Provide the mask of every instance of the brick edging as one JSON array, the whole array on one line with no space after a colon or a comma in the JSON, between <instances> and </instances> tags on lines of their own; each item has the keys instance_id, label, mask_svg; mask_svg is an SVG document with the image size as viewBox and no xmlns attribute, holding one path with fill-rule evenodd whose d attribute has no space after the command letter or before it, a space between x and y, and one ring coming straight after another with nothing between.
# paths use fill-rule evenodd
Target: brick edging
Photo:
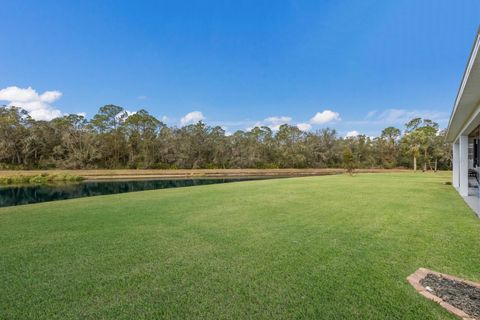
<instances>
[{"instance_id":1,"label":"brick edging","mask_svg":"<svg viewBox=\"0 0 480 320\"><path fill-rule=\"evenodd\" d=\"M421 285L420 281L426 277L429 273L451 280L463 282L475 287L480 288L480 283L473 282L449 275L444 274L440 273L424 268L419 268L416 272L407 277L407 281L423 296L427 298L436 302L451 313L465 320L476 320L467 314L463 311L459 309L444 301L440 298L426 290L426 288Z\"/></svg>"}]
</instances>

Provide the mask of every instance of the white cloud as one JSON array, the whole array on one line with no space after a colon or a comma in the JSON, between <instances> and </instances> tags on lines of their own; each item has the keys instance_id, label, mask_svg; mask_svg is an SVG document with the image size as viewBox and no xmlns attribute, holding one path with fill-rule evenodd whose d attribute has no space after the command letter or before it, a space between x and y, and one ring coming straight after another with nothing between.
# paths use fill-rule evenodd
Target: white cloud
<instances>
[{"instance_id":1,"label":"white cloud","mask_svg":"<svg viewBox=\"0 0 480 320\"><path fill-rule=\"evenodd\" d=\"M31 117L37 120L50 120L62 115L61 111L52 106L51 104L59 99L63 94L59 91L47 91L40 95L32 87L24 88L20 88L15 86L11 86L0 90L0 101L8 101L7 106L13 106L20 107L28 111Z\"/></svg>"},{"instance_id":2,"label":"white cloud","mask_svg":"<svg viewBox=\"0 0 480 320\"><path fill-rule=\"evenodd\" d=\"M61 98L62 94L61 92L57 91L45 91L40 97L42 101L48 103L52 103L56 101Z\"/></svg>"},{"instance_id":3,"label":"white cloud","mask_svg":"<svg viewBox=\"0 0 480 320\"><path fill-rule=\"evenodd\" d=\"M360 133L358 131L354 130L352 131L347 132L345 136L346 138L351 137L355 137L359 135Z\"/></svg>"},{"instance_id":4,"label":"white cloud","mask_svg":"<svg viewBox=\"0 0 480 320\"><path fill-rule=\"evenodd\" d=\"M282 124L277 124L275 125L269 125L268 128L269 126L272 131L277 131L279 130L281 125L284 125Z\"/></svg>"},{"instance_id":5,"label":"white cloud","mask_svg":"<svg viewBox=\"0 0 480 320\"><path fill-rule=\"evenodd\" d=\"M281 125L286 124L288 124L292 119L291 117L285 116L271 116L273 117L268 117L264 119L264 122L267 123L262 125L270 127L273 131L278 131Z\"/></svg>"},{"instance_id":6,"label":"white cloud","mask_svg":"<svg viewBox=\"0 0 480 320\"><path fill-rule=\"evenodd\" d=\"M260 127L265 126L265 124L261 122L256 122L252 125L247 127L246 130L246 131L250 131L256 127Z\"/></svg>"},{"instance_id":7,"label":"white cloud","mask_svg":"<svg viewBox=\"0 0 480 320\"><path fill-rule=\"evenodd\" d=\"M137 99L140 100L146 100L147 98L147 96L143 95L137 96Z\"/></svg>"},{"instance_id":8,"label":"white cloud","mask_svg":"<svg viewBox=\"0 0 480 320\"><path fill-rule=\"evenodd\" d=\"M76 115L81 116L85 118L86 118L87 114L84 112L78 112L80 113L76 113Z\"/></svg>"},{"instance_id":9,"label":"white cloud","mask_svg":"<svg viewBox=\"0 0 480 320\"><path fill-rule=\"evenodd\" d=\"M339 113L329 110L325 110L321 112L317 112L310 120L310 124L325 124L333 121L337 121L341 120Z\"/></svg>"},{"instance_id":10,"label":"white cloud","mask_svg":"<svg viewBox=\"0 0 480 320\"><path fill-rule=\"evenodd\" d=\"M11 86L4 89L0 90L0 99L9 101L28 102L34 100L38 100L41 98L38 94L34 89L30 87L24 89L15 86Z\"/></svg>"},{"instance_id":11,"label":"white cloud","mask_svg":"<svg viewBox=\"0 0 480 320\"><path fill-rule=\"evenodd\" d=\"M303 131L307 131L311 129L311 125L308 123L298 123L296 126L301 130Z\"/></svg>"},{"instance_id":12,"label":"white cloud","mask_svg":"<svg viewBox=\"0 0 480 320\"><path fill-rule=\"evenodd\" d=\"M221 125L220 126L224 131L225 136L230 136L233 134L230 130L229 132L229 128L227 126Z\"/></svg>"},{"instance_id":13,"label":"white cloud","mask_svg":"<svg viewBox=\"0 0 480 320\"><path fill-rule=\"evenodd\" d=\"M180 122L182 126L189 124L196 123L205 119L204 115L199 111L192 111L181 118Z\"/></svg>"},{"instance_id":14,"label":"white cloud","mask_svg":"<svg viewBox=\"0 0 480 320\"><path fill-rule=\"evenodd\" d=\"M340 121L341 119L339 113L329 110L325 110L321 112L317 112L308 122L297 123L295 126L303 131L307 131L311 129L313 125L323 124L334 121ZM292 122L292 117L286 116L272 116L266 118L262 121L258 121L253 124L248 126L246 130L249 131L255 127L267 126L274 131L279 130L280 126L284 124L288 124Z\"/></svg>"}]
</instances>

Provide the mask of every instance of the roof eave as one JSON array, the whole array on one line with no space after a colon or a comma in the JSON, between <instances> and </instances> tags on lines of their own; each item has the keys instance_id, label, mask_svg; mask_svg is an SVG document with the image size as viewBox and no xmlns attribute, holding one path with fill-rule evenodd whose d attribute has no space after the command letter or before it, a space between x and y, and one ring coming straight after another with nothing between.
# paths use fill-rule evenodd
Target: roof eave
<instances>
[{"instance_id":1,"label":"roof eave","mask_svg":"<svg viewBox=\"0 0 480 320\"><path fill-rule=\"evenodd\" d=\"M462 96L463 91L468 81L473 64L475 61L479 51L480 43L480 26L477 31L476 37L471 50L467 64L465 68L460 86L455 99L454 107L450 116L446 134L446 140L449 142L453 142L457 137L459 133L451 133L451 125L459 106Z\"/></svg>"}]
</instances>

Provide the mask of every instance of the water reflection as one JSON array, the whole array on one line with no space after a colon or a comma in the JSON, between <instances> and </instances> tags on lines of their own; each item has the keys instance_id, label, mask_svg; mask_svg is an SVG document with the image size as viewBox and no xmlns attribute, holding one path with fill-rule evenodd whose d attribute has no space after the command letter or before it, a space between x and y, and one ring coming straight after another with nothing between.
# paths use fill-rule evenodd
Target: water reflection
<instances>
[{"instance_id":1,"label":"water reflection","mask_svg":"<svg viewBox=\"0 0 480 320\"><path fill-rule=\"evenodd\" d=\"M10 206L41 202L92 196L123 193L137 191L203 185L232 182L238 181L253 180L253 178L214 178L210 179L183 179L161 180L144 180L110 181L86 182L75 184L37 185L23 186L9 186L0 188L0 207Z\"/></svg>"}]
</instances>

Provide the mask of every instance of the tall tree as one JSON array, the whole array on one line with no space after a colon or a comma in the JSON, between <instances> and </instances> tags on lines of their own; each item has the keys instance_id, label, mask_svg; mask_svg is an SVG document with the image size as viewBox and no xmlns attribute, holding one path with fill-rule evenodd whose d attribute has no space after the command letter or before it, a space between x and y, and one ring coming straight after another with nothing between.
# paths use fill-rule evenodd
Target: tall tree
<instances>
[{"instance_id":1,"label":"tall tree","mask_svg":"<svg viewBox=\"0 0 480 320\"><path fill-rule=\"evenodd\" d=\"M124 123L128 142L129 156L128 163L129 167L137 168L139 166L149 168L155 163L155 140L162 124L158 119L151 115L146 110L142 109L137 112L128 116Z\"/></svg>"},{"instance_id":2,"label":"tall tree","mask_svg":"<svg viewBox=\"0 0 480 320\"><path fill-rule=\"evenodd\" d=\"M0 110L0 160L1 162L19 165L27 165L25 157L25 141L29 135L30 124L32 120L26 111L20 108L14 107L2 107Z\"/></svg>"},{"instance_id":3,"label":"tall tree","mask_svg":"<svg viewBox=\"0 0 480 320\"><path fill-rule=\"evenodd\" d=\"M126 141L123 132L124 127L123 126L124 122L128 115L126 111L121 106L111 105L106 105L100 108L98 112L93 118L91 122L93 126L99 133L102 137L104 160L107 165L114 168L119 166L121 164L123 155L121 152L123 145Z\"/></svg>"},{"instance_id":4,"label":"tall tree","mask_svg":"<svg viewBox=\"0 0 480 320\"><path fill-rule=\"evenodd\" d=\"M384 167L389 168L393 168L397 165L398 149L398 142L401 135L401 131L397 128L391 126L382 130L378 143L380 148L380 152L381 162Z\"/></svg>"},{"instance_id":5,"label":"tall tree","mask_svg":"<svg viewBox=\"0 0 480 320\"><path fill-rule=\"evenodd\" d=\"M429 155L429 151L435 141L435 137L438 132L438 124L433 121L428 119L414 118L405 125L406 127L405 142L407 145L407 149L409 153L413 156L414 160L414 170L416 170L416 164L418 156L423 152L423 171L425 171L430 160Z\"/></svg>"},{"instance_id":6,"label":"tall tree","mask_svg":"<svg viewBox=\"0 0 480 320\"><path fill-rule=\"evenodd\" d=\"M279 161L283 167L297 168L301 168L306 167L306 162L307 158L306 153L306 149L303 143L305 139L305 133L295 126L291 126L287 124L284 124L280 126L278 131L275 136L275 140L278 146L278 151Z\"/></svg>"},{"instance_id":7,"label":"tall tree","mask_svg":"<svg viewBox=\"0 0 480 320\"><path fill-rule=\"evenodd\" d=\"M99 160L103 158L101 143L97 137L92 127L83 116L72 114L52 120L52 126L60 138L61 143L55 146L53 150L53 156L56 162L63 167L76 169L93 168L97 166Z\"/></svg>"}]
</instances>

